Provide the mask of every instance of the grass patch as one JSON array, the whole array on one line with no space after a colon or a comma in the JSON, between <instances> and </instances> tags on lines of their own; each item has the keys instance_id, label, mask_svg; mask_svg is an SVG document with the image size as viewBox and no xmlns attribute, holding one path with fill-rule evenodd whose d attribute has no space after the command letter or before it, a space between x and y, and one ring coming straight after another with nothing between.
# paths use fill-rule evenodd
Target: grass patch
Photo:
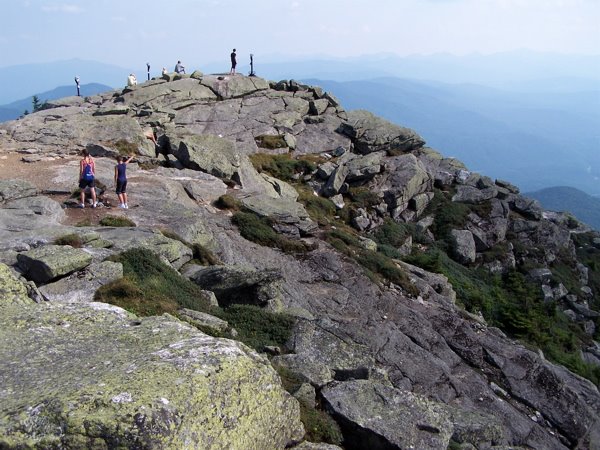
<instances>
[{"instance_id":1,"label":"grass patch","mask_svg":"<svg viewBox=\"0 0 600 450\"><path fill-rule=\"evenodd\" d=\"M198 264L205 266L214 265L221 265L222 261L210 250L203 246L199 244L194 244L191 246L193 253L193 261Z\"/></svg>"},{"instance_id":2,"label":"grass patch","mask_svg":"<svg viewBox=\"0 0 600 450\"><path fill-rule=\"evenodd\" d=\"M272 228L269 218L261 218L252 213L244 212L236 212L232 219L233 223L237 225L241 235L245 238L261 245L280 249L287 253L304 253L312 250L312 247L299 240L290 239L280 235Z\"/></svg>"},{"instance_id":3,"label":"grass patch","mask_svg":"<svg viewBox=\"0 0 600 450\"><path fill-rule=\"evenodd\" d=\"M136 224L131 220L123 216L119 216L107 215L100 220L99 223L101 226L114 227L136 227Z\"/></svg>"},{"instance_id":4,"label":"grass patch","mask_svg":"<svg viewBox=\"0 0 600 450\"><path fill-rule=\"evenodd\" d=\"M283 135L261 135L254 138L258 148L272 149L287 148L288 146Z\"/></svg>"},{"instance_id":5,"label":"grass patch","mask_svg":"<svg viewBox=\"0 0 600 450\"><path fill-rule=\"evenodd\" d=\"M301 420L304 426L306 432L305 439L311 442L317 443L322 442L340 446L343 441L343 436L340 427L331 416L321 409L319 404L316 409L300 401L300 408ZM292 396L304 382L293 372L284 366L276 366L275 368L279 375L283 386Z\"/></svg>"},{"instance_id":6,"label":"grass patch","mask_svg":"<svg viewBox=\"0 0 600 450\"><path fill-rule=\"evenodd\" d=\"M91 219L87 218L84 219L80 221L75 224L76 227L88 227L93 226Z\"/></svg>"},{"instance_id":7,"label":"grass patch","mask_svg":"<svg viewBox=\"0 0 600 450\"><path fill-rule=\"evenodd\" d=\"M119 155L125 156L129 156L133 154L138 154L138 148L137 144L128 141L124 139L120 139L112 143L112 146L118 151Z\"/></svg>"},{"instance_id":8,"label":"grass patch","mask_svg":"<svg viewBox=\"0 0 600 450\"><path fill-rule=\"evenodd\" d=\"M335 248L353 259L367 270L367 275L378 281L386 280L399 286L410 295L417 297L419 293L417 287L410 280L402 268L395 263L393 259L378 251L367 250L361 247L358 238L349 233L337 229L331 231L326 234L326 240Z\"/></svg>"},{"instance_id":9,"label":"grass patch","mask_svg":"<svg viewBox=\"0 0 600 450\"><path fill-rule=\"evenodd\" d=\"M358 208L368 208L379 204L382 202L382 198L378 196L375 192L365 187L351 187L347 195L350 199L353 207Z\"/></svg>"},{"instance_id":10,"label":"grass patch","mask_svg":"<svg viewBox=\"0 0 600 450\"><path fill-rule=\"evenodd\" d=\"M304 205L312 220L313 220L322 226L328 225L335 221L335 217L337 209L331 200L318 196L314 195L313 191L311 188L303 186L297 186L296 189L299 194L298 201Z\"/></svg>"},{"instance_id":11,"label":"grass patch","mask_svg":"<svg viewBox=\"0 0 600 450\"><path fill-rule=\"evenodd\" d=\"M221 260L209 249L199 244L191 244L182 238L177 234L171 230L163 228L159 229L162 235L170 239L176 240L182 243L192 250L193 254L193 258L191 262L201 265L207 266L208 265L218 265L222 264Z\"/></svg>"},{"instance_id":12,"label":"grass patch","mask_svg":"<svg viewBox=\"0 0 600 450\"><path fill-rule=\"evenodd\" d=\"M267 172L272 176L281 180L288 181L293 180L296 175L311 173L317 168L315 164L305 159L293 159L289 154L276 155L272 155L261 153L257 153L249 156L252 163L258 172Z\"/></svg>"},{"instance_id":13,"label":"grass patch","mask_svg":"<svg viewBox=\"0 0 600 450\"><path fill-rule=\"evenodd\" d=\"M54 243L57 245L69 245L75 248L79 248L83 247L83 241L79 235L75 233L70 233L72 234L67 234L59 237L55 239Z\"/></svg>"},{"instance_id":14,"label":"grass patch","mask_svg":"<svg viewBox=\"0 0 600 450\"><path fill-rule=\"evenodd\" d=\"M262 352L266 346L275 346L284 347L291 335L295 319L291 316L285 314L270 312L254 305L247 305L235 304L226 308L213 311L213 314L222 319L227 321L238 333L237 339L258 351Z\"/></svg>"},{"instance_id":15,"label":"grass patch","mask_svg":"<svg viewBox=\"0 0 600 450\"><path fill-rule=\"evenodd\" d=\"M157 255L148 249L137 248L128 250L109 259L123 264L124 277L101 287L96 291L94 300L119 306L139 316L160 315L166 313L175 314L179 308L186 308L211 314L226 320L238 333L237 339L259 351L263 351L265 346L270 345L283 347L291 335L295 319L289 315L270 312L253 305L233 305L225 309L212 307L201 293L201 288L161 261Z\"/></svg>"},{"instance_id":16,"label":"grass patch","mask_svg":"<svg viewBox=\"0 0 600 450\"><path fill-rule=\"evenodd\" d=\"M226 194L219 197L215 202L215 206L220 209L226 209L235 211L239 211L241 209L242 205L240 201L234 197L228 194Z\"/></svg>"},{"instance_id":17,"label":"grass patch","mask_svg":"<svg viewBox=\"0 0 600 450\"><path fill-rule=\"evenodd\" d=\"M304 425L306 433L305 439L311 442L323 442L340 446L343 441L343 436L340 427L331 416L321 409L309 408L300 401L300 406L301 420Z\"/></svg>"},{"instance_id":18,"label":"grass patch","mask_svg":"<svg viewBox=\"0 0 600 450\"><path fill-rule=\"evenodd\" d=\"M210 305L204 300L200 293L201 289L195 284L182 276L174 269L161 261L157 255L150 250L139 248L129 250L110 258L110 260L123 263L124 278L103 286L96 291L95 300L121 306L129 311L142 316L172 313L180 307L206 312L210 310Z\"/></svg>"},{"instance_id":19,"label":"grass patch","mask_svg":"<svg viewBox=\"0 0 600 450\"><path fill-rule=\"evenodd\" d=\"M434 221L430 229L438 240L444 241L448 246L451 242L450 233L452 229L464 229L470 209L467 204L451 201L453 193L443 192L439 190L435 190L434 197L424 212L423 216L433 215Z\"/></svg>"}]
</instances>

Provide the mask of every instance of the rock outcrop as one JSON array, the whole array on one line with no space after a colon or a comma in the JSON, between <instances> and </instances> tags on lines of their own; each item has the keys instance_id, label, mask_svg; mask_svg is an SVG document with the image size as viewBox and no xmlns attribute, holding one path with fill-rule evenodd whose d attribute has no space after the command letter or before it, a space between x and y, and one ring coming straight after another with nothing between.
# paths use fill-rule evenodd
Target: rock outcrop
<instances>
[{"instance_id":1,"label":"rock outcrop","mask_svg":"<svg viewBox=\"0 0 600 450\"><path fill-rule=\"evenodd\" d=\"M25 295L12 289L14 295L1 299L0 357L4 362L0 371L2 381L0 431L0 445L4 448L81 448L90 447L159 448L281 448L302 438L303 429L299 419L297 403L281 388L277 376L266 360L238 342L213 338L171 317L138 318L119 308L101 303L77 304L24 304Z\"/></svg>"},{"instance_id":2,"label":"rock outcrop","mask_svg":"<svg viewBox=\"0 0 600 450\"><path fill-rule=\"evenodd\" d=\"M519 309L531 308L563 322L586 338L569 341L577 364L589 364L591 374L600 364L597 265L600 236L564 214L545 211L508 182L472 173L463 164L428 147L415 131L390 123L364 111L345 111L333 94L293 81L269 82L256 77L196 75L166 78L98 96L50 102L49 109L0 125L0 152L25 153L47 163L59 157L60 165L35 164L43 179L67 192L76 187L77 162L72 155L85 147L97 157L97 179L105 185L112 181L115 154L136 151L138 164L129 164L131 208L123 213L138 226L108 227L96 223L74 225L73 214L53 191L19 179L0 180L0 248L1 338L0 443L8 448L105 446L147 448L282 448L300 443L303 433L296 401L286 394L268 360L236 342L209 337L196 329L235 334L229 323L197 311L179 309L179 320L169 316L137 318L118 308L94 302L94 291L124 276L124 266L110 258L130 249L145 248L204 290L203 296L223 308L242 303L295 316L291 338L270 363L302 384L294 393L305 404L325 409L342 428L344 448L513 448L578 449L599 448L600 396L596 385L513 340L528 323ZM284 238L303 242L303 253L286 252L245 240L229 217L235 213L214 205L225 194ZM504 277L517 288L501 301L523 302L515 313L494 305L489 325L477 310L485 310L484 290L468 280L469 271L485 272L499 284ZM252 166L252 155L259 153L300 158L312 168L280 179ZM212 250L218 260L199 265L199 248ZM76 235L79 247L59 245L61 237ZM144 135L149 126L158 134L157 149ZM296 448L340 448L306 442ZM115 210L102 208L92 214L102 215ZM492 325L509 323L504 332Z\"/></svg>"}]
</instances>

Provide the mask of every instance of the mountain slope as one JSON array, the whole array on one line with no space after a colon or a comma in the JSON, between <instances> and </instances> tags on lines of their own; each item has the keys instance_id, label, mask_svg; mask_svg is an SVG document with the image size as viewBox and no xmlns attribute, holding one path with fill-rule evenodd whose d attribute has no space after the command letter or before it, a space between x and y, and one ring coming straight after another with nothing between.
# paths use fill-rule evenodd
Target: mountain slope
<instances>
[{"instance_id":1,"label":"mountain slope","mask_svg":"<svg viewBox=\"0 0 600 450\"><path fill-rule=\"evenodd\" d=\"M600 128L596 127L600 120L600 91L565 93L523 93L500 91L482 86L442 84L392 78L342 82L320 80L305 80L310 83L318 84L335 94L349 109L362 108L376 112L391 121L419 130L431 147L445 149L445 152L463 161L474 170L498 178L510 180L526 190L534 190L560 183L574 186L592 194L600 193L596 180L600 173Z\"/></svg>"},{"instance_id":2,"label":"mountain slope","mask_svg":"<svg viewBox=\"0 0 600 450\"><path fill-rule=\"evenodd\" d=\"M571 213L580 220L593 227L597 230L600 230L600 199L591 196L575 188L564 186L546 188L538 191L526 193L526 195L538 200L542 204L545 209L556 211L566 211Z\"/></svg>"},{"instance_id":3,"label":"mountain slope","mask_svg":"<svg viewBox=\"0 0 600 450\"><path fill-rule=\"evenodd\" d=\"M125 86L127 77L133 70L95 61L76 59L46 63L18 65L14 66L0 67L0 85L11 88L0 90L0 104L12 102L31 96L36 92L42 92L54 89L57 86L71 85L75 89L74 77L79 76L81 84L99 83L113 87Z\"/></svg>"},{"instance_id":4,"label":"mountain slope","mask_svg":"<svg viewBox=\"0 0 600 450\"><path fill-rule=\"evenodd\" d=\"M350 448L448 448L457 447L589 448L600 432L600 359L598 348L600 236L563 214L547 214L536 201L522 196L514 185L471 172L463 163L427 148L420 134L364 111L349 111L320 88L293 82L270 83L262 78L205 76L153 81L91 98L71 97L51 103L50 108L0 126L0 236L3 274L16 269L27 281L0 288L45 299L26 315L12 304L7 326L0 327L5 387L0 394L12 400L0 403L0 447L6 434L12 447L57 441L54 430L61 430L62 442L104 444L139 438L149 442L186 442L203 449L210 437L187 426L187 406L206 405L204 393L210 393L210 409L202 408L201 422L220 432L219 446L237 448L234 439L271 417L245 406L236 414L218 397L254 399L255 391L239 391L237 381L257 373L252 366L230 380L215 376L196 357L208 354L219 366L221 359L210 350L220 343L207 335L151 349L152 358L178 381L181 369L196 375L182 399L178 383L155 383L149 395L127 387L127 380L152 380L139 364L117 356L143 354L135 328L161 334L163 319L137 319L129 313L147 316L177 316L207 333L241 340L266 356L255 356L257 364L276 367L290 392L301 399L282 411L294 415L302 407L308 439L323 440ZM95 156L98 186L112 184L116 155L136 153L128 169L129 210L116 210L113 190L99 192L104 207L78 209L70 191L77 186L78 158L74 153L85 148ZM71 341L72 321L102 321L98 308L127 318L118 322L127 331L102 333L104 326L89 327L96 338L115 342L94 353L94 339L81 335L76 345L56 345L45 337L59 333L59 344ZM21 400L23 356L34 346L37 371L25 402ZM30 405L52 405L51 424L31 422ZM298 426L281 436L276 426L280 448L293 445ZM145 136L149 126L157 133L158 147ZM63 370L56 370L46 355L58 356ZM63 311L76 308L82 313L65 318ZM34 312L40 307L56 321ZM49 376L62 377L58 387ZM312 434L328 424L321 436ZM81 426L93 418L94 427Z\"/></svg>"},{"instance_id":5,"label":"mountain slope","mask_svg":"<svg viewBox=\"0 0 600 450\"><path fill-rule=\"evenodd\" d=\"M77 94L77 90L75 86L60 86L52 90L36 94L34 94L30 97L15 101L6 105L0 106L0 122L9 120L13 120L21 116L24 111L32 112L32 99L33 95L37 95L40 104L50 100L60 99L64 97L72 96ZM80 96L89 96L113 90L110 86L97 83L88 83L80 86Z\"/></svg>"}]
</instances>

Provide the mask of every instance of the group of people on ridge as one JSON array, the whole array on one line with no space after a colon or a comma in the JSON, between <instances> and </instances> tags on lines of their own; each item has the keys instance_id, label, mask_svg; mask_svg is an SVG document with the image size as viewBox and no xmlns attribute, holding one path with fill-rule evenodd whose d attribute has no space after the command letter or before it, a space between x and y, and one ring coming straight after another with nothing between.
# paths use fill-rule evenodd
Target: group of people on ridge
<instances>
[{"instance_id":1,"label":"group of people on ridge","mask_svg":"<svg viewBox=\"0 0 600 450\"><path fill-rule=\"evenodd\" d=\"M236 49L234 48L230 55L231 65L230 71L230 75L236 75L237 58ZM173 71L178 74L186 74L185 67L180 60L178 60ZM135 74L131 73L128 77L127 82L127 87L136 86L137 84L137 80ZM161 73L164 77L168 72L167 69L163 67Z\"/></svg>"}]
</instances>

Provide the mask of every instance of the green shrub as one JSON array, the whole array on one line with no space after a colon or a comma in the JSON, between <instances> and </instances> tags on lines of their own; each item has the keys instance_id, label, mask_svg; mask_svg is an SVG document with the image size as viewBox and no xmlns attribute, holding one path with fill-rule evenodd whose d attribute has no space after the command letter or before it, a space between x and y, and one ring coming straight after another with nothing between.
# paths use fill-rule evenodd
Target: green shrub
<instances>
[{"instance_id":1,"label":"green shrub","mask_svg":"<svg viewBox=\"0 0 600 450\"><path fill-rule=\"evenodd\" d=\"M75 248L79 248L83 247L83 242L80 235L74 233L70 233L72 234L67 234L59 237L55 239L54 243L57 245L69 245Z\"/></svg>"},{"instance_id":2,"label":"green shrub","mask_svg":"<svg viewBox=\"0 0 600 450\"><path fill-rule=\"evenodd\" d=\"M99 222L100 225L110 227L136 227L135 223L126 217L120 216L106 215L108 216L103 217Z\"/></svg>"},{"instance_id":3,"label":"green shrub","mask_svg":"<svg viewBox=\"0 0 600 450\"><path fill-rule=\"evenodd\" d=\"M278 346L283 347L291 336L292 330L295 320L293 317L285 314L270 312L254 305L247 305L235 304L220 310L214 311L215 315L227 321L238 333L237 339L258 351L262 352L266 346Z\"/></svg>"},{"instance_id":4,"label":"green shrub","mask_svg":"<svg viewBox=\"0 0 600 450\"><path fill-rule=\"evenodd\" d=\"M600 370L583 362L579 355L579 350L589 339L578 325L570 321L561 313L557 313L555 303L544 303L539 285L532 283L520 272L513 270L503 275L493 275L482 269L468 269L452 260L441 248L432 247L427 252L411 255L406 261L430 271L444 274L452 285L457 295L457 302L472 312L481 312L488 323L501 329L510 336L542 350L548 359L564 365L571 370L589 379L597 385L600 383Z\"/></svg>"},{"instance_id":5,"label":"green shrub","mask_svg":"<svg viewBox=\"0 0 600 450\"><path fill-rule=\"evenodd\" d=\"M126 156L134 155L138 153L138 146L135 144L124 139L120 139L112 143L112 146L118 151L119 155Z\"/></svg>"},{"instance_id":6,"label":"green shrub","mask_svg":"<svg viewBox=\"0 0 600 450\"><path fill-rule=\"evenodd\" d=\"M326 443L340 446L343 441L343 436L340 427L331 416L322 410L308 407L302 403L300 403L301 420L304 425L306 433L305 439L311 442L324 442Z\"/></svg>"},{"instance_id":7,"label":"green shrub","mask_svg":"<svg viewBox=\"0 0 600 450\"><path fill-rule=\"evenodd\" d=\"M397 248L403 245L408 237L412 235L410 227L408 224L400 224L388 218L384 220L383 224L370 234L370 237L376 242L381 245L386 245Z\"/></svg>"},{"instance_id":8,"label":"green shrub","mask_svg":"<svg viewBox=\"0 0 600 450\"><path fill-rule=\"evenodd\" d=\"M452 193L443 192L436 189L433 199L425 210L424 216L429 215L434 215L434 221L431 230L437 239L448 241L451 229L462 229L465 225L470 211L469 206L463 203L455 202L451 201Z\"/></svg>"},{"instance_id":9,"label":"green shrub","mask_svg":"<svg viewBox=\"0 0 600 450\"><path fill-rule=\"evenodd\" d=\"M189 280L181 275L174 269L161 261L157 255L148 249L134 248L110 258L112 260L123 264L124 278L108 284L97 290L95 296L95 300L121 306L139 315L150 315L161 314L165 312L173 313L178 307L182 307L205 312L209 311L210 305L201 295L199 287Z\"/></svg>"},{"instance_id":10,"label":"green shrub","mask_svg":"<svg viewBox=\"0 0 600 450\"><path fill-rule=\"evenodd\" d=\"M374 281L384 279L400 286L410 295L415 296L419 295L418 289L410 280L402 268L397 265L391 258L382 253L362 248L357 237L349 233L337 229L331 231L326 234L326 239L334 248L352 258L367 270L367 274L371 279L373 274L375 275Z\"/></svg>"},{"instance_id":11,"label":"green shrub","mask_svg":"<svg viewBox=\"0 0 600 450\"><path fill-rule=\"evenodd\" d=\"M293 180L296 174L304 174L313 172L316 168L315 164L305 159L294 159L288 154L282 154L272 155L261 153L255 153L249 157L256 170L260 172L267 172L272 176L281 180L288 181Z\"/></svg>"},{"instance_id":12,"label":"green shrub","mask_svg":"<svg viewBox=\"0 0 600 450\"><path fill-rule=\"evenodd\" d=\"M331 416L321 409L315 408L300 401L300 408L301 420L304 426L306 432L305 439L316 443L323 442L335 445L342 445L343 437L339 426ZM298 375L283 366L276 366L275 368L279 375L283 386L290 394L294 394L304 382Z\"/></svg>"},{"instance_id":13,"label":"green shrub","mask_svg":"<svg viewBox=\"0 0 600 450\"><path fill-rule=\"evenodd\" d=\"M283 135L261 135L254 138L258 148L272 149L287 148L288 146Z\"/></svg>"},{"instance_id":14,"label":"green shrub","mask_svg":"<svg viewBox=\"0 0 600 450\"><path fill-rule=\"evenodd\" d=\"M215 206L221 209L227 209L235 211L239 211L241 208L241 203L238 199L228 194L226 194L219 197L215 203Z\"/></svg>"},{"instance_id":15,"label":"green shrub","mask_svg":"<svg viewBox=\"0 0 600 450\"><path fill-rule=\"evenodd\" d=\"M349 197L354 207L359 208L368 208L379 204L382 202L382 198L377 195L374 191L368 188L364 187L353 187L350 188L347 196Z\"/></svg>"},{"instance_id":16,"label":"green shrub","mask_svg":"<svg viewBox=\"0 0 600 450\"><path fill-rule=\"evenodd\" d=\"M211 265L219 265L223 262L210 250L203 246L199 244L192 244L193 257L193 261L197 263L204 266Z\"/></svg>"},{"instance_id":17,"label":"green shrub","mask_svg":"<svg viewBox=\"0 0 600 450\"><path fill-rule=\"evenodd\" d=\"M268 218L261 218L252 213L244 212L236 212L232 219L234 224L238 226L241 235L245 238L260 245L278 248L287 253L300 253L312 250L310 246L301 241L287 238L280 235L273 229Z\"/></svg>"},{"instance_id":18,"label":"green shrub","mask_svg":"<svg viewBox=\"0 0 600 450\"><path fill-rule=\"evenodd\" d=\"M296 189L299 194L298 201L304 205L312 220L323 226L327 225L335 221L335 217L337 210L335 206L331 200L315 195L312 189L307 187L299 186Z\"/></svg>"}]
</instances>

